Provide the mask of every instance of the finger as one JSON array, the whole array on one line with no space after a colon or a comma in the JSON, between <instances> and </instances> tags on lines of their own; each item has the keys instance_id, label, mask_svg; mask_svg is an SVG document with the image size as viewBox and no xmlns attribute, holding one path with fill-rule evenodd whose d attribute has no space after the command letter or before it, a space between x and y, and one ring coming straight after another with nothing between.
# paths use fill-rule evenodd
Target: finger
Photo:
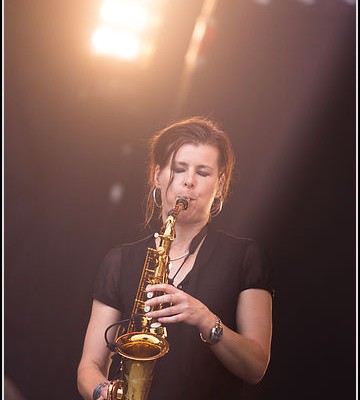
<instances>
[{"instance_id":1,"label":"finger","mask_svg":"<svg viewBox=\"0 0 360 400\"><path fill-rule=\"evenodd\" d=\"M152 318L156 318L157 319L162 317L173 316L173 315L182 313L184 308L182 308L184 307L180 304L177 305L158 310L154 311L149 311L151 312L146 313L146 317Z\"/></svg>"},{"instance_id":2,"label":"finger","mask_svg":"<svg viewBox=\"0 0 360 400\"><path fill-rule=\"evenodd\" d=\"M154 306L159 305L163 303L175 303L176 301L176 295L172 294L164 294L166 295L162 295L154 297L146 301L145 304L147 306Z\"/></svg>"},{"instance_id":3,"label":"finger","mask_svg":"<svg viewBox=\"0 0 360 400\"><path fill-rule=\"evenodd\" d=\"M182 314L176 314L176 315L161 317L157 320L161 323L165 324L178 323L184 321L186 318L186 316Z\"/></svg>"},{"instance_id":4,"label":"finger","mask_svg":"<svg viewBox=\"0 0 360 400\"><path fill-rule=\"evenodd\" d=\"M151 291L155 292L160 291L167 293L175 293L178 289L171 285L163 283L164 284L147 285L146 290L147 292L151 292Z\"/></svg>"},{"instance_id":5,"label":"finger","mask_svg":"<svg viewBox=\"0 0 360 400\"><path fill-rule=\"evenodd\" d=\"M108 387L103 387L105 388L102 388L100 393L101 393L100 399L107 399L107 397Z\"/></svg>"}]
</instances>

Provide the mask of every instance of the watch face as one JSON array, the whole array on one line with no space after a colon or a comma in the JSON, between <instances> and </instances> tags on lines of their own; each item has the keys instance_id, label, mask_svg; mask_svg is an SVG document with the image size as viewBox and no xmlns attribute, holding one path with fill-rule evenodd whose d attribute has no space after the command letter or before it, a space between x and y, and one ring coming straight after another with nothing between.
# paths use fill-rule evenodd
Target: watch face
<instances>
[{"instance_id":1,"label":"watch face","mask_svg":"<svg viewBox=\"0 0 360 400\"><path fill-rule=\"evenodd\" d=\"M219 341L222 337L223 329L221 326L217 326L219 327L214 327L211 331L210 340L215 343Z\"/></svg>"}]
</instances>

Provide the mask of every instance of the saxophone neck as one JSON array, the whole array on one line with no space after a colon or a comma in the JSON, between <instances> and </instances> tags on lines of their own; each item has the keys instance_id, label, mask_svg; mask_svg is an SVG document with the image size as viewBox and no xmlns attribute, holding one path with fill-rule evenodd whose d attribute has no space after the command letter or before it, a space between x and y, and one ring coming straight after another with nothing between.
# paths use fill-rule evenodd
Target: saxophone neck
<instances>
[{"instance_id":1,"label":"saxophone neck","mask_svg":"<svg viewBox=\"0 0 360 400\"><path fill-rule=\"evenodd\" d=\"M175 223L176 219L173 215L169 215L166 220L161 230L161 235L166 238L167 238L172 241L175 237Z\"/></svg>"},{"instance_id":2,"label":"saxophone neck","mask_svg":"<svg viewBox=\"0 0 360 400\"><path fill-rule=\"evenodd\" d=\"M176 202L175 207L168 212L168 216L163 225L160 232L161 232L159 236L163 239L168 239L171 243L175 238L176 234L175 233L175 223L180 212L187 209L190 201L190 198L186 197L179 197Z\"/></svg>"}]
</instances>

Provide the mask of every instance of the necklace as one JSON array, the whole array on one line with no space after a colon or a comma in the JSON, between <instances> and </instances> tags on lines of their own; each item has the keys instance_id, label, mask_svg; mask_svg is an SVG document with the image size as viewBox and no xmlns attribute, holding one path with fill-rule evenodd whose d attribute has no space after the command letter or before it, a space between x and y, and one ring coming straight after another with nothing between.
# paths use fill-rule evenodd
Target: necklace
<instances>
[{"instance_id":1,"label":"necklace","mask_svg":"<svg viewBox=\"0 0 360 400\"><path fill-rule=\"evenodd\" d=\"M189 251L185 254L180 257L172 259L172 260L170 258L170 261L176 260L183 258L185 258L181 264L172 278L169 278L169 284L173 284L175 278L184 265L188 259L196 250L196 249L207 233L207 225L205 225L197 235L193 238L191 243L190 244Z\"/></svg>"},{"instance_id":2,"label":"necklace","mask_svg":"<svg viewBox=\"0 0 360 400\"><path fill-rule=\"evenodd\" d=\"M188 256L189 252L188 250L186 253L180 256L174 258L170 258L169 262L170 260L170 262L174 261L179 260L187 256Z\"/></svg>"}]
</instances>

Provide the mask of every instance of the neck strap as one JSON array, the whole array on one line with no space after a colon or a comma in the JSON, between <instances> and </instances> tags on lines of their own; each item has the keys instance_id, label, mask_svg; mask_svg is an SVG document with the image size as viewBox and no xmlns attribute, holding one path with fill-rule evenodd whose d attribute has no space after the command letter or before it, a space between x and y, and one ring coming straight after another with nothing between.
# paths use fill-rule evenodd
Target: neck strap
<instances>
[{"instance_id":1,"label":"neck strap","mask_svg":"<svg viewBox=\"0 0 360 400\"><path fill-rule=\"evenodd\" d=\"M173 284L175 278L189 257L190 255L194 254L194 253L201 242L206 235L208 230L208 228L207 223L192 240L189 247L189 251L184 260L181 264L176 272L173 277L168 280L169 284Z\"/></svg>"},{"instance_id":2,"label":"neck strap","mask_svg":"<svg viewBox=\"0 0 360 400\"><path fill-rule=\"evenodd\" d=\"M206 224L192 240L189 247L189 256L193 254L194 253L204 237L206 236L208 229L208 225Z\"/></svg>"}]
</instances>

